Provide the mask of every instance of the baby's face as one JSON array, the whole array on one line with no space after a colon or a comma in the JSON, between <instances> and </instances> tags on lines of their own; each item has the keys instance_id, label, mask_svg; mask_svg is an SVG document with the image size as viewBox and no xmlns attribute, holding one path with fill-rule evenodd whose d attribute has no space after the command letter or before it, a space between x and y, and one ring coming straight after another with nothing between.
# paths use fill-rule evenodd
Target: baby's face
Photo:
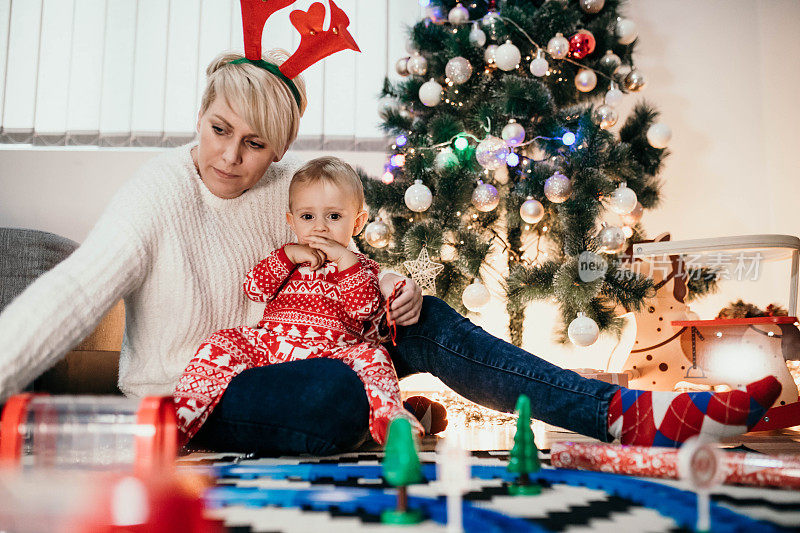
<instances>
[{"instance_id":1,"label":"baby's face","mask_svg":"<svg viewBox=\"0 0 800 533\"><path fill-rule=\"evenodd\" d=\"M297 236L300 244L306 244L309 236L321 236L335 241L343 246L347 247L352 236L357 235L366 219L367 214L355 205L354 199L344 190L336 184L324 181L313 183L307 183L293 186L290 204L292 209L287 215L287 220Z\"/></svg>"}]
</instances>

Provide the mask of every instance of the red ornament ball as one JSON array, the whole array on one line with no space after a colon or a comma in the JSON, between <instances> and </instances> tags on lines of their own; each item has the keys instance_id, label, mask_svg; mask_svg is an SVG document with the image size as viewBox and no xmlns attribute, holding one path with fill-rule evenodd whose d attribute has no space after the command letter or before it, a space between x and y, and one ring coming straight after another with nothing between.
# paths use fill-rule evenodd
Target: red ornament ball
<instances>
[{"instance_id":1,"label":"red ornament ball","mask_svg":"<svg viewBox=\"0 0 800 533\"><path fill-rule=\"evenodd\" d=\"M569 56L576 59L581 59L592 53L595 49L596 45L596 41L592 33L585 29L581 29L569 38Z\"/></svg>"}]
</instances>

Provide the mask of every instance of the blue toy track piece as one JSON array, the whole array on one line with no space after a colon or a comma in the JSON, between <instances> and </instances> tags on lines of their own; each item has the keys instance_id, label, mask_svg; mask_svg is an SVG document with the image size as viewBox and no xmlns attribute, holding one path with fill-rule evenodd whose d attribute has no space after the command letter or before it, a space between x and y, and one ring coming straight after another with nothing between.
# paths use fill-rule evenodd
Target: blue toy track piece
<instances>
[{"instance_id":1,"label":"blue toy track piece","mask_svg":"<svg viewBox=\"0 0 800 533\"><path fill-rule=\"evenodd\" d=\"M697 519L696 494L656 482L608 473L544 468L530 475L531 481L548 485L563 484L597 489L655 510L661 514L672 519L680 526L693 530ZM327 464L259 465L236 464L213 466L212 473L218 477L225 478L254 479L260 477L275 479L293 478L311 482L326 479L342 481L354 478L377 481L382 479L382 466L376 465ZM266 498L262 505L279 505L283 507L310 505L308 498L323 497L324 505L341 505L335 501L335 494L347 494L361 505L370 504L363 510L378 513L395 505L396 499L392 492L386 493L379 489L341 488L326 490L304 491L312 495L293 496L301 491L219 487L210 489L207 497L220 504L222 495L239 498L246 497L253 501ZM778 532L787 530L770 523L751 518L711 502L711 517L714 528L721 531L762 532ZM471 476L478 479L498 479L512 483L516 477L502 466L472 465ZM465 502L465 514L467 506L475 510L471 516L477 516L484 512L527 524L525 531L539 531L528 522L483 509L473 508ZM436 480L435 464L422 464L422 474L426 481ZM426 514L436 521L437 510L428 504L424 504ZM294 502L295 497L303 499L302 503ZM496 523L499 518L495 517L489 521ZM376 508L377 502L387 501ZM410 497L409 502L415 501L415 497ZM428 501L419 497L420 502Z\"/></svg>"},{"instance_id":2,"label":"blue toy track piece","mask_svg":"<svg viewBox=\"0 0 800 533\"><path fill-rule=\"evenodd\" d=\"M254 487L215 487L208 490L204 496L209 507L216 508L232 505L241 505L255 507L275 506L282 507L301 507L312 510L325 511L334 506L339 510L348 513L364 512L377 515L383 511L395 507L398 498L392 493L367 489L338 488L334 489L265 489ZM498 533L511 531L527 533L547 532L547 530L523 519L511 517L498 512L481 508L465 503L463 507L463 518L465 531ZM409 508L418 509L428 518L440 524L447 524L446 502L438 499L418 497L408 497Z\"/></svg>"}]
</instances>

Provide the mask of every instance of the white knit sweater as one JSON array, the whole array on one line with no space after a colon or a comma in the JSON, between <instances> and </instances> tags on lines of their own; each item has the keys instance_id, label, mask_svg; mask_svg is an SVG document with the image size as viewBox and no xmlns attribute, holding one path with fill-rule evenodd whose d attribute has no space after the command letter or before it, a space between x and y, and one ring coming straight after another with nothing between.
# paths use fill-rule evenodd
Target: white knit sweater
<instances>
[{"instance_id":1,"label":"white knit sweater","mask_svg":"<svg viewBox=\"0 0 800 533\"><path fill-rule=\"evenodd\" d=\"M177 379L203 339L216 330L258 323L264 307L246 298L241 288L246 272L273 249L295 238L285 221L289 181L298 161L286 159L272 165L258 184L235 199L222 199L213 195L202 182L190 157L191 144L166 152L142 167L116 194L82 245L70 257L40 278L10 304L0 316L0 401L15 393L59 359L90 332L119 298L124 297L126 314L125 334L121 350L119 384L121 391L133 397L171 394Z\"/></svg>"}]
</instances>

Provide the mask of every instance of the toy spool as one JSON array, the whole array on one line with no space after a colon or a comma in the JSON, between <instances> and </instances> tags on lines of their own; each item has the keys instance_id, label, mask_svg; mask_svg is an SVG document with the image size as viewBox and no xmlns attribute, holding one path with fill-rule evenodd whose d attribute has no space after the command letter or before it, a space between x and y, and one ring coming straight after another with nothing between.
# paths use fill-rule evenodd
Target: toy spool
<instances>
[{"instance_id":1,"label":"toy spool","mask_svg":"<svg viewBox=\"0 0 800 533\"><path fill-rule=\"evenodd\" d=\"M143 474L172 467L178 448L178 440L175 411L171 397L146 397L140 400L114 396L53 396L37 394L20 394L9 399L4 407L0 424L0 461L5 466L27 468L43 467L65 469L125 470Z\"/></svg>"}]
</instances>

